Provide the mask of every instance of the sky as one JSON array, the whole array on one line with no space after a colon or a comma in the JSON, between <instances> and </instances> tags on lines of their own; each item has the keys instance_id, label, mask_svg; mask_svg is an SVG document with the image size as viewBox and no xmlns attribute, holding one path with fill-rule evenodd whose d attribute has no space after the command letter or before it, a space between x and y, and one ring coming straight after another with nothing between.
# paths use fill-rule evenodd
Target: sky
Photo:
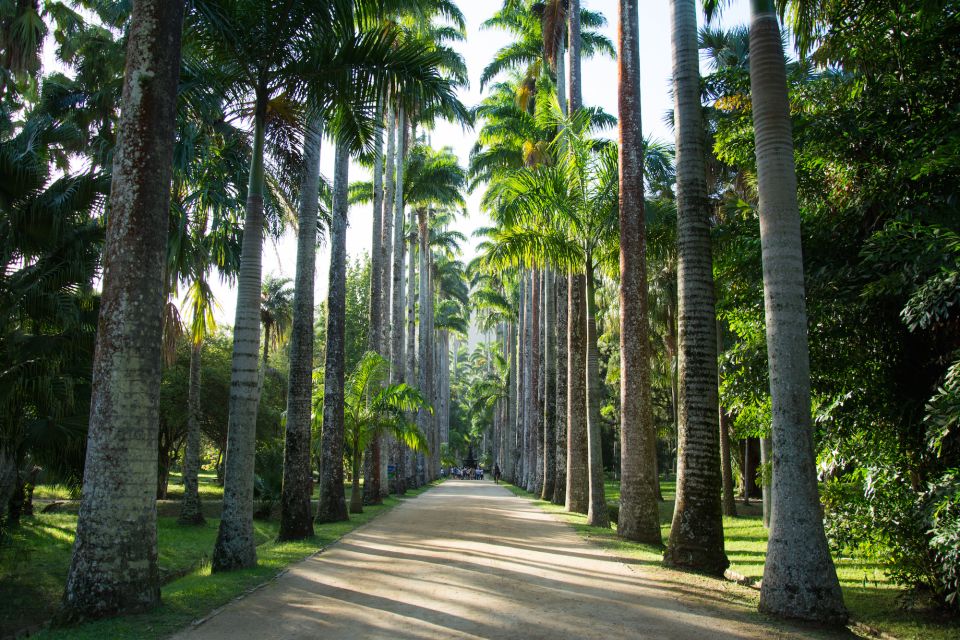
<instances>
[{"instance_id":1,"label":"sky","mask_svg":"<svg viewBox=\"0 0 960 640\"><path fill-rule=\"evenodd\" d=\"M664 116L672 106L670 91L671 56L669 0L640 0L641 96L644 134L671 143L674 135L664 121ZM502 4L502 0L457 0L467 23L467 40L455 45L465 58L470 78L469 87L460 90L459 97L469 108L482 100L479 78L482 71L497 50L510 42L511 34L493 29L483 29L482 25ZM612 115L617 115L617 68L615 60L599 57L582 61L584 103L588 106L599 106ZM263 274L293 279L295 275L296 251L296 233L289 229L280 239L267 239L264 245ZM351 207L348 217L347 252L352 260L369 252L372 239L372 206ZM434 147L450 146L466 167L475 138L475 132L450 123L439 123L429 136ZM467 198L467 215L457 220L453 226L469 238L462 257L467 261L475 255L476 240L472 238L472 232L490 222L480 208L481 188ZM236 288L213 278L212 287L217 302L216 319L221 326L233 326L236 306ZM581 0L582 7L603 13L608 23L601 31L617 46L618 0ZM326 298L330 257L329 248L324 242L318 251L315 278L315 299L319 302ZM727 27L747 23L749 16L748 0L735 0L725 12L720 25ZM330 179L333 174L333 146L326 140L321 156L321 172ZM352 162L350 180L369 180L369 173ZM58 66L52 59L52 43L48 43L44 51L45 65Z\"/></svg>"},{"instance_id":2,"label":"sky","mask_svg":"<svg viewBox=\"0 0 960 640\"><path fill-rule=\"evenodd\" d=\"M664 116L673 105L669 89L671 73L670 8L669 0L640 0L641 91L644 134L672 143L673 133L664 122ZM467 40L456 46L465 58L470 76L470 87L460 91L459 97L469 108L481 100L479 76L495 51L510 42L510 34L497 30L483 29L482 25L502 4L501 0L459 0L458 4L465 16L467 24ZM612 114L617 115L617 68L615 60L594 57L583 61L583 95L586 106L598 106ZM268 239L264 245L263 274L293 279L295 275L296 234L291 230L278 240ZM370 206L351 207L348 217L347 252L352 260L369 252L372 239L372 212ZM433 147L450 146L466 166L476 133L448 123L440 123L430 135ZM480 209L481 188L468 197L467 216L458 219L453 226L470 238L464 249L464 259L468 260L475 255L473 231L490 221ZM219 325L233 325L236 305L236 289L216 281L213 288L218 303L217 318ZM582 0L582 6L604 14L608 23L602 32L617 46L618 0ZM326 299L330 256L329 248L325 242L318 251L315 290L317 302ZM748 23L749 6L746 0L737 0L726 10L721 25L730 26ZM328 142L321 153L321 170L327 178L333 175L333 148ZM369 179L369 173L352 163L350 180Z\"/></svg>"}]
</instances>

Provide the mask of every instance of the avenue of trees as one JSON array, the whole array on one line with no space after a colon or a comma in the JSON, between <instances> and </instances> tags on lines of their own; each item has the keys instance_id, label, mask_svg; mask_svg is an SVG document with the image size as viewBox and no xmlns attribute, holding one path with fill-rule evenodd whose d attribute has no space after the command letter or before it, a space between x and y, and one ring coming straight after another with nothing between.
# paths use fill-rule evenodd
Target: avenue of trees
<instances>
[{"instance_id":1,"label":"avenue of trees","mask_svg":"<svg viewBox=\"0 0 960 640\"><path fill-rule=\"evenodd\" d=\"M0 483L0 541L28 510L38 474L83 488L61 617L64 623L146 610L160 603L156 500L166 498L171 469L183 473L180 527L204 523L198 474L209 463L224 491L211 570L223 573L257 565L254 518L279 510L279 540L307 540L315 528L439 478L443 467L472 459L502 468L506 480L637 543L664 547L664 565L720 577L728 567L722 518L736 515L735 495L760 498L769 535L759 608L772 615L836 625L849 618L832 557L853 552L882 561L895 580L955 614L960 603L960 3L952 0L752 0L750 28L721 29L716 21L730 1L670 0L673 109L666 116L675 139L644 138L639 76L641 2L619 0L616 43L602 35L607 18L579 0L501 0L484 25L512 35L482 72L482 102L469 108L457 98L468 72L454 45L466 37L465 19L453 0L134 0L0 1ZM596 56L617 60L618 117L589 104L581 78ZM465 265L457 222L470 191L479 191L490 225L478 231L479 255ZM440 119L475 129L477 140L465 168L450 148L432 146L429 133ZM297 236L294 278L276 278L261 268L268 241L288 232ZM348 211L355 206L373 211L369 256L347 256ZM235 284L237 313L230 328L216 326L213 280ZM659 479L676 477L676 502L668 538L661 537ZM330 249L328 298L313 299L320 242ZM41 69L45 39L69 73ZM369 167L370 180L350 180L351 161ZM333 176L320 175L321 152L335 157ZM604 483L619 482L619 504L609 505Z\"/></svg>"}]
</instances>

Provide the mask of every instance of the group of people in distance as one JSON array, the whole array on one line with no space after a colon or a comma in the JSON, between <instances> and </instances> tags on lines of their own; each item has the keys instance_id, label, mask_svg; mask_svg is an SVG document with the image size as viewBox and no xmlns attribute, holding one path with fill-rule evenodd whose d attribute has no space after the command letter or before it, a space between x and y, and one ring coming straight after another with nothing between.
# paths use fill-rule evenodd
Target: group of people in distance
<instances>
[{"instance_id":1,"label":"group of people in distance","mask_svg":"<svg viewBox=\"0 0 960 640\"><path fill-rule=\"evenodd\" d=\"M450 477L463 480L484 480L485 472L482 466L472 467L460 467L454 466L449 469ZM494 481L499 484L501 473L498 465L494 465L493 473ZM448 473L446 468L441 468L441 476L446 477Z\"/></svg>"},{"instance_id":2,"label":"group of people in distance","mask_svg":"<svg viewBox=\"0 0 960 640\"><path fill-rule=\"evenodd\" d=\"M451 476L456 479L469 480L473 479L478 480L484 480L484 469L480 466L474 467L459 467L455 466L450 469Z\"/></svg>"}]
</instances>

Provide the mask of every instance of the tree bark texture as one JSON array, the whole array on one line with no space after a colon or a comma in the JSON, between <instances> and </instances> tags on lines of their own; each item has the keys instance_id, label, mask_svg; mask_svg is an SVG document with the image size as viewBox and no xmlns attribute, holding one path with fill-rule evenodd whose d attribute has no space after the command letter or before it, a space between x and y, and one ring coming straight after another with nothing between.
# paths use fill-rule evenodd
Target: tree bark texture
<instances>
[{"instance_id":1,"label":"tree bark texture","mask_svg":"<svg viewBox=\"0 0 960 640\"><path fill-rule=\"evenodd\" d=\"M319 501L316 521L322 523L348 520L344 486L343 460L345 429L345 398L344 393L345 371L346 250L348 173L350 156L347 145L338 144L336 150L334 185L330 234L331 259L329 273L328 311L324 379L324 398L319 491Z\"/></svg>"},{"instance_id":2,"label":"tree bark texture","mask_svg":"<svg viewBox=\"0 0 960 640\"><path fill-rule=\"evenodd\" d=\"M189 525L199 525L204 523L198 486L198 478L200 463L201 432L200 427L201 403L201 386L202 342L192 343L188 389L188 423L184 455L183 474L184 493L178 524Z\"/></svg>"},{"instance_id":3,"label":"tree bark texture","mask_svg":"<svg viewBox=\"0 0 960 640\"><path fill-rule=\"evenodd\" d=\"M431 389L432 360L430 354L430 340L431 334L429 317L430 309L429 301L430 295L428 256L429 248L428 209L420 208L417 212L417 228L419 268L419 283L418 288L420 292L419 311L418 354L419 365L418 376L418 387L428 402L434 405L434 398ZM417 413L417 425L427 438L430 453L428 459L432 461L433 452L437 445L430 418L430 412L421 406ZM432 479L432 463L425 471L425 482Z\"/></svg>"},{"instance_id":4,"label":"tree bark texture","mask_svg":"<svg viewBox=\"0 0 960 640\"><path fill-rule=\"evenodd\" d=\"M532 293L530 306L531 310L531 377L530 390L531 402L530 406L531 424L530 438L528 442L528 462L530 471L528 475L527 490L539 496L538 481L538 476L542 466L542 453L543 405L540 399L540 389L542 354L541 331L542 314L541 303L541 272L535 268L530 275Z\"/></svg>"},{"instance_id":5,"label":"tree bark texture","mask_svg":"<svg viewBox=\"0 0 960 640\"><path fill-rule=\"evenodd\" d=\"M695 0L672 0L674 117L676 134L678 273L678 403L677 407L678 461L676 500L668 546L664 559L664 565L721 576L729 565L724 549L721 496L717 489L722 483L719 444L716 319L706 176L699 65L698 35Z\"/></svg>"},{"instance_id":6,"label":"tree bark texture","mask_svg":"<svg viewBox=\"0 0 960 640\"><path fill-rule=\"evenodd\" d=\"M620 436L621 476L621 495L617 530L619 536L653 545L661 545L657 497L656 440L652 416L651 384L644 217L643 142L641 121L638 0L619 0L618 58L619 62L618 86L620 162L619 216L620 236L620 270L621 432Z\"/></svg>"},{"instance_id":7,"label":"tree bark texture","mask_svg":"<svg viewBox=\"0 0 960 640\"><path fill-rule=\"evenodd\" d=\"M592 261L592 256L588 256L586 281L587 335L587 351L586 364L588 469L589 477L589 501L587 521L591 526L609 528L610 520L605 498L604 475L601 441L600 408L600 390L598 336L596 316L596 307L595 276Z\"/></svg>"},{"instance_id":8,"label":"tree bark texture","mask_svg":"<svg viewBox=\"0 0 960 640\"><path fill-rule=\"evenodd\" d=\"M376 136L376 145L373 172L373 212L371 245L370 280L368 349L386 357L390 355L382 346L382 309L383 303L382 272L383 268L381 243L382 234L384 190L383 130L379 127ZM378 504L382 502L380 487L381 439L377 437L372 439L363 454L363 504L368 505Z\"/></svg>"},{"instance_id":9,"label":"tree bark texture","mask_svg":"<svg viewBox=\"0 0 960 640\"><path fill-rule=\"evenodd\" d=\"M231 387L224 484L223 510L212 559L212 571L217 572L246 568L256 564L256 547L253 528L253 506L256 421L259 399L259 377L257 357L260 344L260 300L261 296L264 162L264 130L266 114L266 94L262 91L258 93L254 127L254 137L238 286L236 317L234 327Z\"/></svg>"},{"instance_id":10,"label":"tree bark texture","mask_svg":"<svg viewBox=\"0 0 960 640\"><path fill-rule=\"evenodd\" d=\"M406 355L406 377L407 383L413 385L417 377L416 311L418 298L416 266L417 253L416 236L412 235L408 238L409 246L408 272L407 276L406 319L407 341L405 349ZM419 456L408 450L408 483L415 488L424 483L421 476L422 469L419 463ZM416 229L415 212L411 209L409 216L409 229Z\"/></svg>"},{"instance_id":11,"label":"tree bark texture","mask_svg":"<svg viewBox=\"0 0 960 640\"><path fill-rule=\"evenodd\" d=\"M405 133L407 126L406 114L400 108L396 120L396 185L394 190L392 274L392 306L390 328L390 336L391 384L399 384L405 382L404 320L405 316L404 281L405 237L403 232L405 211L403 190L406 147L405 142ZM392 453L395 468L394 475L394 491L400 495L406 493L406 448L399 442L395 442ZM389 230L385 224L384 237L389 235Z\"/></svg>"},{"instance_id":12,"label":"tree bark texture","mask_svg":"<svg viewBox=\"0 0 960 640\"><path fill-rule=\"evenodd\" d=\"M114 157L96 350L93 361L91 406L82 498L75 541L62 604L64 619L94 618L151 608L159 602L155 493L156 487L165 248L168 232L177 88L184 3L165 0L140 0L133 4L128 36L118 141Z\"/></svg>"},{"instance_id":13,"label":"tree bark texture","mask_svg":"<svg viewBox=\"0 0 960 640\"><path fill-rule=\"evenodd\" d=\"M577 513L587 513L589 506L589 472L587 430L587 419L586 362L587 356L585 275L581 274L573 274L569 277L568 296L568 384L567 459L566 510Z\"/></svg>"},{"instance_id":14,"label":"tree bark texture","mask_svg":"<svg viewBox=\"0 0 960 640\"><path fill-rule=\"evenodd\" d=\"M556 290L554 273L546 269L544 283L544 323L544 375L543 412L544 416L542 484L541 500L552 501L554 496L556 476L556 433L557 429L556 402Z\"/></svg>"},{"instance_id":15,"label":"tree bark texture","mask_svg":"<svg viewBox=\"0 0 960 640\"><path fill-rule=\"evenodd\" d=\"M582 92L581 36L580 13L581 0L569 0L568 18L569 22L568 44L569 62L568 69L569 113L573 114L583 107Z\"/></svg>"},{"instance_id":16,"label":"tree bark texture","mask_svg":"<svg viewBox=\"0 0 960 640\"><path fill-rule=\"evenodd\" d=\"M312 480L311 457L314 332L314 283L316 267L317 223L319 204L320 161L322 138L318 123L313 123L306 133L304 143L304 173L298 219L297 263L294 286L294 296L289 351L289 365L286 425L279 540L298 540L312 536L314 532L311 508Z\"/></svg>"},{"instance_id":17,"label":"tree bark texture","mask_svg":"<svg viewBox=\"0 0 960 640\"><path fill-rule=\"evenodd\" d=\"M754 0L750 33L751 87L756 146L767 346L772 409L773 458L773 513L760 599L760 610L775 615L834 624L845 623L848 616L824 533L814 456L809 383L810 379L799 209L784 53L777 19L772 0Z\"/></svg>"},{"instance_id":18,"label":"tree bark texture","mask_svg":"<svg viewBox=\"0 0 960 640\"><path fill-rule=\"evenodd\" d=\"M556 321L556 347L557 351L556 364L556 428L555 473L553 504L564 505L566 497L567 441L568 404L567 400L568 352L568 276L564 273L558 273L556 279L555 299Z\"/></svg>"}]
</instances>

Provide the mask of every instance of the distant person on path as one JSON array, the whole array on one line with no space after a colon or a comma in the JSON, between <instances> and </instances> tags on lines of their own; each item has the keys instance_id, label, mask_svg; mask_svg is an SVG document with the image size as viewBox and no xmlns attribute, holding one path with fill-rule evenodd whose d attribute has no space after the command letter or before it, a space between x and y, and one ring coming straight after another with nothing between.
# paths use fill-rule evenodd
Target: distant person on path
<instances>
[{"instance_id":1,"label":"distant person on path","mask_svg":"<svg viewBox=\"0 0 960 640\"><path fill-rule=\"evenodd\" d=\"M499 484L499 481L501 477L501 471L498 464L495 464L493 471L493 473L494 479L496 484Z\"/></svg>"}]
</instances>

